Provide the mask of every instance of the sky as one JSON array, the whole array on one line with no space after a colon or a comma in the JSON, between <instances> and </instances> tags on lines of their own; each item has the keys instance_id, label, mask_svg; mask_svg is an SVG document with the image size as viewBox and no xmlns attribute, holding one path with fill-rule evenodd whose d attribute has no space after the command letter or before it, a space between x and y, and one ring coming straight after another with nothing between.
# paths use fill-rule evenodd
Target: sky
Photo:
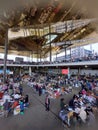
<instances>
[{"instance_id":1,"label":"sky","mask_svg":"<svg viewBox=\"0 0 98 130\"><path fill-rule=\"evenodd\" d=\"M91 45L92 46L92 50L94 50L94 52L98 52L98 43L94 43L96 44L91 44L84 47L86 49L90 50Z\"/></svg>"}]
</instances>

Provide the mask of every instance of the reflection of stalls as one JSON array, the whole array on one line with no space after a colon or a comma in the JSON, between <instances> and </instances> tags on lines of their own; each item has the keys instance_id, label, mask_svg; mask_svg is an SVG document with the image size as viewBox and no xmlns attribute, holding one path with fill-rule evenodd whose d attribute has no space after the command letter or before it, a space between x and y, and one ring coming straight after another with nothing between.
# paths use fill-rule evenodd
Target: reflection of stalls
<instances>
[{"instance_id":1,"label":"reflection of stalls","mask_svg":"<svg viewBox=\"0 0 98 130\"><path fill-rule=\"evenodd\" d=\"M61 86L63 87L59 87L58 82L56 80L52 80L51 79L50 84L49 83L46 89L46 90L49 94L51 98L57 98L61 96L62 95L67 94L72 92L72 87L71 86L65 87Z\"/></svg>"},{"instance_id":2,"label":"reflection of stalls","mask_svg":"<svg viewBox=\"0 0 98 130\"><path fill-rule=\"evenodd\" d=\"M50 96L50 98L55 98L53 99L60 97L62 95L67 94L71 92L72 92L72 87L67 87L59 86L59 83L57 79L51 78L48 82L45 76L44 77L42 76L38 78L37 77L36 81L32 81L32 79L29 81L28 81L27 85L35 89L37 88L33 86L36 86L37 83L38 87L41 87L42 89L42 94L48 93Z\"/></svg>"},{"instance_id":3,"label":"reflection of stalls","mask_svg":"<svg viewBox=\"0 0 98 130\"><path fill-rule=\"evenodd\" d=\"M22 79L24 82L28 82L30 78L30 76L28 75L24 75L22 78Z\"/></svg>"},{"instance_id":4,"label":"reflection of stalls","mask_svg":"<svg viewBox=\"0 0 98 130\"><path fill-rule=\"evenodd\" d=\"M48 85L46 89L46 90L49 94L51 98L56 98L60 96L61 96L62 93L61 90L62 89L57 86L57 81L55 80L51 80L51 83L49 84Z\"/></svg>"}]
</instances>

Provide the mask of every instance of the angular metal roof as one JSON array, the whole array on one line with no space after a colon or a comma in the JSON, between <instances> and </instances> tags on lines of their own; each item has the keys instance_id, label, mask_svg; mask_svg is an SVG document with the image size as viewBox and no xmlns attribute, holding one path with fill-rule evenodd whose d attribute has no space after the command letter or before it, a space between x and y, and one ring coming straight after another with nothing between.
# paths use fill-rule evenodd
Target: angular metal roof
<instances>
[{"instance_id":1,"label":"angular metal roof","mask_svg":"<svg viewBox=\"0 0 98 130\"><path fill-rule=\"evenodd\" d=\"M62 44L62 42L66 44L69 40L71 44L66 47L72 46L70 47L87 44L94 42L97 42L97 32L98 28L97 23L98 23L97 16L98 18L97 10L98 2L97 0L93 0L93 4L91 0L85 0L87 1L81 0L35 0L11 0L1 0L0 3L0 51L4 53L4 49L5 35L8 28L9 30L9 44L8 49L10 54L15 53L13 54L23 55L27 56L27 52L32 54L33 56L37 57L47 57L50 49L49 42L51 42L52 46L52 50L53 52L57 50L59 51L63 50L66 45ZM96 34L96 38L92 35ZM83 41L80 39L85 39L85 41ZM82 41L80 43L79 40L81 40ZM72 40L73 42L74 40L74 46L73 44ZM89 40L86 38L89 37ZM55 43L59 43L59 45L57 44Z\"/></svg>"}]
</instances>

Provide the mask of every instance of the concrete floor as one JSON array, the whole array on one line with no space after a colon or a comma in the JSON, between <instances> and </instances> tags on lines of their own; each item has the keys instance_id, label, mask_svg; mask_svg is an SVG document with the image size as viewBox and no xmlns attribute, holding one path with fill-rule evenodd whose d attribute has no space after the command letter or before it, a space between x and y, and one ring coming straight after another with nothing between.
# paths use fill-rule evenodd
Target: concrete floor
<instances>
[{"instance_id":1,"label":"concrete floor","mask_svg":"<svg viewBox=\"0 0 98 130\"><path fill-rule=\"evenodd\" d=\"M0 118L0 130L64 130L64 126L63 128L61 121L55 116L59 114L58 113L60 109L59 103L60 99L61 98L55 99L51 99L51 104L50 106L51 110L49 112L45 111L44 103L45 97L45 95L43 95L39 97L37 93L33 91L33 89L29 87L24 86L26 87L24 87L24 92L25 94L29 94L30 102L30 104L29 108L25 110L25 114L23 115L10 116L7 118ZM66 103L70 100L73 95L74 94L64 95L65 101ZM77 90L74 90L74 93L77 93ZM77 130L79 130L78 128Z\"/></svg>"}]
</instances>

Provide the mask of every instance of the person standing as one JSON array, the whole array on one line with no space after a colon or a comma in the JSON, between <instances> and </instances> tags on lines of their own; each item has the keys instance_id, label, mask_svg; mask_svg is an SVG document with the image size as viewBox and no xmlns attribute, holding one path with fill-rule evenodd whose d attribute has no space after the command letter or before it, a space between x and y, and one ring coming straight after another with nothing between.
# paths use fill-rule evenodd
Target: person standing
<instances>
[{"instance_id":1,"label":"person standing","mask_svg":"<svg viewBox=\"0 0 98 130\"><path fill-rule=\"evenodd\" d=\"M42 93L42 89L40 85L38 89L39 93L39 95L40 97Z\"/></svg>"},{"instance_id":2,"label":"person standing","mask_svg":"<svg viewBox=\"0 0 98 130\"><path fill-rule=\"evenodd\" d=\"M45 101L45 105L46 111L49 111L50 109L50 102L49 95L46 95Z\"/></svg>"},{"instance_id":3,"label":"person standing","mask_svg":"<svg viewBox=\"0 0 98 130\"><path fill-rule=\"evenodd\" d=\"M19 85L19 89L21 96L23 93L23 88L21 84Z\"/></svg>"},{"instance_id":4,"label":"person standing","mask_svg":"<svg viewBox=\"0 0 98 130\"><path fill-rule=\"evenodd\" d=\"M4 112L4 116L7 117L8 117L8 113L9 111L10 105L7 99L6 100L3 105Z\"/></svg>"}]
</instances>

